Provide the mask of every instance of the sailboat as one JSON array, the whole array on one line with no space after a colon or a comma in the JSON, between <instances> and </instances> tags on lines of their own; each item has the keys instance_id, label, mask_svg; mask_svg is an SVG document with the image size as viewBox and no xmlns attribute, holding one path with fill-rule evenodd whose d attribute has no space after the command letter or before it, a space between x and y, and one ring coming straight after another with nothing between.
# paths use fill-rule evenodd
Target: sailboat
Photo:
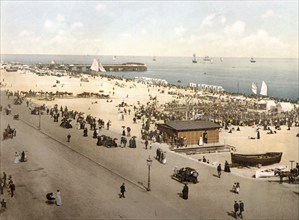
<instances>
[{"instance_id":1,"label":"sailboat","mask_svg":"<svg viewBox=\"0 0 299 220\"><path fill-rule=\"evenodd\" d=\"M100 62L97 61L99 60L94 59L92 64L90 68L92 70L98 72L98 71L102 72L106 72L105 68L103 66Z\"/></svg>"},{"instance_id":2,"label":"sailboat","mask_svg":"<svg viewBox=\"0 0 299 220\"><path fill-rule=\"evenodd\" d=\"M268 96L268 87L266 83L264 82L266 81L262 81L262 87L261 85L260 95L264 96ZM252 83L251 89L254 94L257 95L258 88L256 84L257 83Z\"/></svg>"},{"instance_id":3,"label":"sailboat","mask_svg":"<svg viewBox=\"0 0 299 220\"><path fill-rule=\"evenodd\" d=\"M260 95L265 96L269 95L268 94L267 89L268 91L267 85L263 80L261 88Z\"/></svg>"},{"instance_id":4,"label":"sailboat","mask_svg":"<svg viewBox=\"0 0 299 220\"><path fill-rule=\"evenodd\" d=\"M90 68L92 70L97 72L99 69L99 65L97 60L95 59L93 59L93 62Z\"/></svg>"},{"instance_id":5,"label":"sailboat","mask_svg":"<svg viewBox=\"0 0 299 220\"><path fill-rule=\"evenodd\" d=\"M196 54L193 54L193 58L192 61L193 63L197 63Z\"/></svg>"},{"instance_id":6,"label":"sailboat","mask_svg":"<svg viewBox=\"0 0 299 220\"><path fill-rule=\"evenodd\" d=\"M220 56L220 61L223 62L223 58L221 57Z\"/></svg>"},{"instance_id":7,"label":"sailboat","mask_svg":"<svg viewBox=\"0 0 299 220\"><path fill-rule=\"evenodd\" d=\"M252 88L251 88L253 93L256 95L257 93L257 85L254 83L252 83Z\"/></svg>"},{"instance_id":8,"label":"sailboat","mask_svg":"<svg viewBox=\"0 0 299 220\"><path fill-rule=\"evenodd\" d=\"M116 59L116 56L113 56L113 61L117 60Z\"/></svg>"}]
</instances>

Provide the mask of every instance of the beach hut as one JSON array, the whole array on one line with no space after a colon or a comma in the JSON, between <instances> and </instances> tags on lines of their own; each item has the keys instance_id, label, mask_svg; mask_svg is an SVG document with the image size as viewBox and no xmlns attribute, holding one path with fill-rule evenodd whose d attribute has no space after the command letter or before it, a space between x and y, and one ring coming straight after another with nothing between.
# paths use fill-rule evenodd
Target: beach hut
<instances>
[{"instance_id":1,"label":"beach hut","mask_svg":"<svg viewBox=\"0 0 299 220\"><path fill-rule=\"evenodd\" d=\"M268 103L264 100L260 100L258 103L258 109L261 110L266 110L267 104Z\"/></svg>"},{"instance_id":2,"label":"beach hut","mask_svg":"<svg viewBox=\"0 0 299 220\"><path fill-rule=\"evenodd\" d=\"M165 137L167 143L173 143L175 139L182 138L186 140L186 144L191 145L198 144L201 142L208 144L213 143L219 143L219 130L222 126L215 123L209 121L193 120L184 120L182 121L168 121L164 124L157 124L157 128Z\"/></svg>"}]
</instances>

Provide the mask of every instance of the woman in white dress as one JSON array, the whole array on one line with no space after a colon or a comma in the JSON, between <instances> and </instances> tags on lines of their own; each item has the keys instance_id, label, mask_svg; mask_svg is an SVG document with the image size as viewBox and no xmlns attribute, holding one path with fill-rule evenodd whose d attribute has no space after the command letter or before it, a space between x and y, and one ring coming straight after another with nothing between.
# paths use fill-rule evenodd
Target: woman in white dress
<instances>
[{"instance_id":1,"label":"woman in white dress","mask_svg":"<svg viewBox=\"0 0 299 220\"><path fill-rule=\"evenodd\" d=\"M61 206L62 205L61 194L59 190L57 190L56 197L56 204L57 206Z\"/></svg>"},{"instance_id":2,"label":"woman in white dress","mask_svg":"<svg viewBox=\"0 0 299 220\"><path fill-rule=\"evenodd\" d=\"M15 158L14 163L19 163L20 158L20 154L17 152L15 152Z\"/></svg>"}]
</instances>

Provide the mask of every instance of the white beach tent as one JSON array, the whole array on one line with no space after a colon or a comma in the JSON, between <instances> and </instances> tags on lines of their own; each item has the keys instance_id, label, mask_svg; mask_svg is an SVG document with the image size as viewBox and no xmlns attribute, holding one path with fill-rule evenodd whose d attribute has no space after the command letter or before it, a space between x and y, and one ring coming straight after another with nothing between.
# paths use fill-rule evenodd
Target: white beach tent
<instances>
[{"instance_id":1,"label":"white beach tent","mask_svg":"<svg viewBox=\"0 0 299 220\"><path fill-rule=\"evenodd\" d=\"M266 101L267 103L266 109L269 110L274 110L278 107L276 107L277 105L274 100L268 100Z\"/></svg>"},{"instance_id":2,"label":"white beach tent","mask_svg":"<svg viewBox=\"0 0 299 220\"><path fill-rule=\"evenodd\" d=\"M277 109L279 113L282 112L292 111L294 109L294 105L288 102L281 102L277 104Z\"/></svg>"}]
</instances>

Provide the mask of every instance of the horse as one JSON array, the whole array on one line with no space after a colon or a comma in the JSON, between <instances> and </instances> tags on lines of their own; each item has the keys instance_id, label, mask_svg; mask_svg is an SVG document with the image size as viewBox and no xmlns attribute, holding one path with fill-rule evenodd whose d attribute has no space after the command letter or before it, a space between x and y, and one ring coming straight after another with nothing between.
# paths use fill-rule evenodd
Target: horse
<instances>
[{"instance_id":1,"label":"horse","mask_svg":"<svg viewBox=\"0 0 299 220\"><path fill-rule=\"evenodd\" d=\"M297 170L293 169L289 170L291 171L287 171L275 170L274 172L274 176L279 175L280 179L280 183L284 182L283 181L283 178L286 177L288 177L288 182L290 183L294 183L295 181L295 177L297 177L298 173L297 175Z\"/></svg>"}]
</instances>

